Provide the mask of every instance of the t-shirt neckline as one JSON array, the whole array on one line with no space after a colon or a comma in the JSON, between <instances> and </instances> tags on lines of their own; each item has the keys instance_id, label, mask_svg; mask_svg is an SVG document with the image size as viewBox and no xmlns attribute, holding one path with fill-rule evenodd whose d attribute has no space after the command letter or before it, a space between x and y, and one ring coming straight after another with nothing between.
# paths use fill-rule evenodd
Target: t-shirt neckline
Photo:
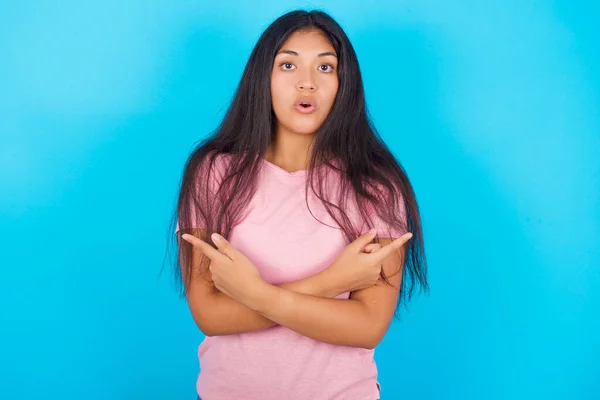
<instances>
[{"instance_id":1,"label":"t-shirt neckline","mask_svg":"<svg viewBox=\"0 0 600 400\"><path fill-rule=\"evenodd\" d=\"M308 169L304 169L295 171L288 171L279 166L275 164L274 164L263 157L262 160L264 164L265 164L273 170L283 175L293 177L305 177L307 174L309 170Z\"/></svg>"}]
</instances>

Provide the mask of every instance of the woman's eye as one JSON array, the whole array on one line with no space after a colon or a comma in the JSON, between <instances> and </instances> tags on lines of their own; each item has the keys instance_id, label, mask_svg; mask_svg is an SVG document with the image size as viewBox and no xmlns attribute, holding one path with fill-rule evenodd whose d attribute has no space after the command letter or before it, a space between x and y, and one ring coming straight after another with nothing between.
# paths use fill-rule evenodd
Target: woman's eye
<instances>
[{"instance_id":1,"label":"woman's eye","mask_svg":"<svg viewBox=\"0 0 600 400\"><path fill-rule=\"evenodd\" d=\"M287 62L283 62L279 64L280 67L287 71L289 71L295 68L295 65L291 63ZM318 67L322 72L329 73L333 71L333 67L329 64L325 64Z\"/></svg>"}]
</instances>

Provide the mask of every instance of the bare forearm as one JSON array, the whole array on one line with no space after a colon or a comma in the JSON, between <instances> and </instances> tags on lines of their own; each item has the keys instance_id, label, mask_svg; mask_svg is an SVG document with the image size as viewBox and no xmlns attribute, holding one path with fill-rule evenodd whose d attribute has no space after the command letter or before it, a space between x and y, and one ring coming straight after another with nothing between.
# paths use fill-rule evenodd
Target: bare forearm
<instances>
[{"instance_id":1,"label":"bare forearm","mask_svg":"<svg viewBox=\"0 0 600 400\"><path fill-rule=\"evenodd\" d=\"M203 310L203 314L202 322L198 321L198 324L206 335L211 336L219 336L239 333L256 331L268 328L277 325L276 323L245 305L215 289L209 305L199 305L198 309ZM294 282L279 285L279 287L288 291L314 296L326 298L332 298L342 293L343 290L335 288L334 282L327 277L325 272Z\"/></svg>"},{"instance_id":2,"label":"bare forearm","mask_svg":"<svg viewBox=\"0 0 600 400\"><path fill-rule=\"evenodd\" d=\"M270 285L265 284L259 290L255 291L256 295L247 301L248 306L256 310L267 319L297 332L318 341L353 347L374 348L381 338L382 327L377 326L370 314L370 310L362 301L351 299L345 300L320 298L287 290Z\"/></svg>"}]
</instances>

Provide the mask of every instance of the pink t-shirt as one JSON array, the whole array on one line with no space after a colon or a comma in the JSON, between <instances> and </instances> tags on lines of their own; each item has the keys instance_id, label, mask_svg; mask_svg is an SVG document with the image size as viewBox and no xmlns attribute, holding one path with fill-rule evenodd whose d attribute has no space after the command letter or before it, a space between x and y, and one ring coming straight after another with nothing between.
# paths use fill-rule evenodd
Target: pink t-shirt
<instances>
[{"instance_id":1,"label":"pink t-shirt","mask_svg":"<svg viewBox=\"0 0 600 400\"><path fill-rule=\"evenodd\" d=\"M198 354L200 366L196 390L203 400L307 400L379 400L378 375L373 350L328 344L311 339L282 326L278 325L261 331L223 336L206 337L199 346ZM309 198L310 210L306 207L305 190L306 171L288 172L264 159L256 192L241 220L234 226L228 239L232 245L248 257L257 268L265 281L276 285L306 278L327 268L348 243L342 233L319 200L311 191ZM217 158L215 180L221 178L226 167L225 156ZM379 219L372 217L375 227L388 231ZM345 209L351 218L358 215L350 209ZM336 181L331 177L330 187L335 191ZM402 232L390 232L393 237L401 236ZM337 297L348 298L349 292ZM311 212L323 223L316 221Z\"/></svg>"}]
</instances>

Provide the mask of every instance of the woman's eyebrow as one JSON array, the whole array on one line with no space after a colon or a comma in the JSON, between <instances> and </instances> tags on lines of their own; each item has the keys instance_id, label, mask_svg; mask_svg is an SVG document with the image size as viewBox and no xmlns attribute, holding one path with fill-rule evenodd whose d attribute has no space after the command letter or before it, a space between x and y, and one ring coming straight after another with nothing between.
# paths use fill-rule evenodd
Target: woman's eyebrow
<instances>
[{"instance_id":1,"label":"woman's eyebrow","mask_svg":"<svg viewBox=\"0 0 600 400\"><path fill-rule=\"evenodd\" d=\"M296 56L300 55L295 51L286 49L282 50L276 55L283 54L287 54L295 56ZM337 59L337 55L334 52L328 51L321 53L318 54L318 57L331 56L336 57Z\"/></svg>"}]
</instances>

